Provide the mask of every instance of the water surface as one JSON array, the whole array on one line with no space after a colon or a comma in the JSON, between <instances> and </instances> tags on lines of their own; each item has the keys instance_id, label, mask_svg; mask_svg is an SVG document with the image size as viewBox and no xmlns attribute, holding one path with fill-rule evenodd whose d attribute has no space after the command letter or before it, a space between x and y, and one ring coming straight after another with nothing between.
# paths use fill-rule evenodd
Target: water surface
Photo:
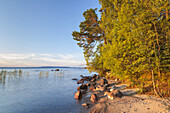
<instances>
[{"instance_id":1,"label":"water surface","mask_svg":"<svg viewBox=\"0 0 170 113\"><path fill-rule=\"evenodd\" d=\"M74 94L77 90L76 89L78 86L75 81L71 80L73 78L80 78L80 75L91 75L95 73L88 74L90 73L86 69L74 68L60 68L59 67L60 71L51 71L52 68L24 68L19 74L19 69L18 69L14 71L14 69L3 69L3 71L7 71L2 74L1 72L0 85L0 113L76 113L80 112L84 110L81 105L78 101L74 99Z\"/></svg>"}]
</instances>

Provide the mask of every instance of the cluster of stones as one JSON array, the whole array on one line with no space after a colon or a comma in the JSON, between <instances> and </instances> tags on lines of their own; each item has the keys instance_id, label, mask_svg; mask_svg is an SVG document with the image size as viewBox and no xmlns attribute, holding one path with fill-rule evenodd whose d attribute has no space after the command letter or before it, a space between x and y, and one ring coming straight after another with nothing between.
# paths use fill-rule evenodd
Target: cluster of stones
<instances>
[{"instance_id":1,"label":"cluster of stones","mask_svg":"<svg viewBox=\"0 0 170 113\"><path fill-rule=\"evenodd\" d=\"M100 76L95 74L92 76L86 76L80 75L81 79L79 80L75 78L71 79L73 80L77 80L77 84L82 84L78 87L77 88L78 91L75 94L74 98L79 100L80 99L82 98L83 94L84 94L88 91L86 90L95 91L101 91L103 92L108 91L108 89L109 85L107 80L104 78L100 78ZM94 103L98 101L98 98L97 94L92 94L90 100L93 104ZM119 93L121 93L118 89L114 89L114 86L111 90L114 90L112 91L115 97L118 96L119 98L121 94ZM88 108L90 104L89 103L86 103L82 104L82 105L87 108L87 106ZM86 83L84 82L87 81ZM110 88L109 90L110 91Z\"/></svg>"},{"instance_id":2,"label":"cluster of stones","mask_svg":"<svg viewBox=\"0 0 170 113\"><path fill-rule=\"evenodd\" d=\"M80 75L81 79L79 80L75 78L71 79L73 80L77 80L77 84L81 84L78 88L77 86L77 90L78 90L75 94L74 98L77 99L81 99L83 94L85 94L86 93L88 89L92 91L94 91L96 87L94 86L96 85L95 81L100 78L98 75L94 74L93 76L86 76ZM92 94L91 97L91 102L95 102L99 99L97 99L97 95L96 94ZM84 103L83 106L87 105L85 106L88 107L86 106L90 104ZM87 83L84 82L87 81Z\"/></svg>"},{"instance_id":3,"label":"cluster of stones","mask_svg":"<svg viewBox=\"0 0 170 113\"><path fill-rule=\"evenodd\" d=\"M55 69L55 70L52 69L51 71L59 71L59 69Z\"/></svg>"}]
</instances>

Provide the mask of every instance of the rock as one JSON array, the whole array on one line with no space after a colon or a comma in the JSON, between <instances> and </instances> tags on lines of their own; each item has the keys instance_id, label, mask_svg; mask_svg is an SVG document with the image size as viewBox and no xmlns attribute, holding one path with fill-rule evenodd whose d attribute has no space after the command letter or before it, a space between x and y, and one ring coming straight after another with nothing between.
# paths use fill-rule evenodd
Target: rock
<instances>
[{"instance_id":1,"label":"rock","mask_svg":"<svg viewBox=\"0 0 170 113\"><path fill-rule=\"evenodd\" d=\"M96 78L96 79L100 79L100 78L99 74Z\"/></svg>"},{"instance_id":2,"label":"rock","mask_svg":"<svg viewBox=\"0 0 170 113\"><path fill-rule=\"evenodd\" d=\"M92 77L90 75L89 77L89 81L91 81Z\"/></svg>"},{"instance_id":3,"label":"rock","mask_svg":"<svg viewBox=\"0 0 170 113\"><path fill-rule=\"evenodd\" d=\"M108 81L105 79L101 79L100 84L103 85L108 84Z\"/></svg>"},{"instance_id":4,"label":"rock","mask_svg":"<svg viewBox=\"0 0 170 113\"><path fill-rule=\"evenodd\" d=\"M109 90L112 91L118 89L116 86L114 86Z\"/></svg>"},{"instance_id":5,"label":"rock","mask_svg":"<svg viewBox=\"0 0 170 113\"><path fill-rule=\"evenodd\" d=\"M85 84L80 85L82 86L81 89L87 89L89 87Z\"/></svg>"},{"instance_id":6,"label":"rock","mask_svg":"<svg viewBox=\"0 0 170 113\"><path fill-rule=\"evenodd\" d=\"M80 89L81 86L77 87L77 90L81 90Z\"/></svg>"},{"instance_id":7,"label":"rock","mask_svg":"<svg viewBox=\"0 0 170 113\"><path fill-rule=\"evenodd\" d=\"M95 73L92 77L92 78L96 78L97 76Z\"/></svg>"},{"instance_id":8,"label":"rock","mask_svg":"<svg viewBox=\"0 0 170 113\"><path fill-rule=\"evenodd\" d=\"M55 71L53 69L50 71Z\"/></svg>"},{"instance_id":9,"label":"rock","mask_svg":"<svg viewBox=\"0 0 170 113\"><path fill-rule=\"evenodd\" d=\"M87 69L87 67L83 67L80 69Z\"/></svg>"},{"instance_id":10,"label":"rock","mask_svg":"<svg viewBox=\"0 0 170 113\"><path fill-rule=\"evenodd\" d=\"M84 89L82 90L87 90L88 86L85 84L81 84L78 88L77 86L77 90Z\"/></svg>"},{"instance_id":11,"label":"rock","mask_svg":"<svg viewBox=\"0 0 170 113\"><path fill-rule=\"evenodd\" d=\"M91 97L90 101L91 99L91 102L96 102L98 99L96 94L92 94Z\"/></svg>"},{"instance_id":12,"label":"rock","mask_svg":"<svg viewBox=\"0 0 170 113\"><path fill-rule=\"evenodd\" d=\"M82 94L86 94L86 90L80 90Z\"/></svg>"},{"instance_id":13,"label":"rock","mask_svg":"<svg viewBox=\"0 0 170 113\"><path fill-rule=\"evenodd\" d=\"M81 80L77 81L77 84L84 83L84 80L83 79L79 79Z\"/></svg>"},{"instance_id":14,"label":"rock","mask_svg":"<svg viewBox=\"0 0 170 113\"><path fill-rule=\"evenodd\" d=\"M92 78L91 81L91 82L95 82L96 80L96 78Z\"/></svg>"},{"instance_id":15,"label":"rock","mask_svg":"<svg viewBox=\"0 0 170 113\"><path fill-rule=\"evenodd\" d=\"M96 84L96 82L92 82L91 85L95 86Z\"/></svg>"},{"instance_id":16,"label":"rock","mask_svg":"<svg viewBox=\"0 0 170 113\"><path fill-rule=\"evenodd\" d=\"M105 96L106 94L108 98L113 100L115 96L114 95L112 92L108 91L107 90L104 94Z\"/></svg>"},{"instance_id":17,"label":"rock","mask_svg":"<svg viewBox=\"0 0 170 113\"><path fill-rule=\"evenodd\" d=\"M84 80L89 81L90 79L90 77L89 76L85 76L81 78Z\"/></svg>"},{"instance_id":18,"label":"rock","mask_svg":"<svg viewBox=\"0 0 170 113\"><path fill-rule=\"evenodd\" d=\"M91 84L89 83L85 84L88 86L91 86Z\"/></svg>"},{"instance_id":19,"label":"rock","mask_svg":"<svg viewBox=\"0 0 170 113\"><path fill-rule=\"evenodd\" d=\"M87 69L87 67L84 67L84 69Z\"/></svg>"},{"instance_id":20,"label":"rock","mask_svg":"<svg viewBox=\"0 0 170 113\"><path fill-rule=\"evenodd\" d=\"M91 104L87 103L83 103L82 106L86 107L84 108L89 108L89 105Z\"/></svg>"},{"instance_id":21,"label":"rock","mask_svg":"<svg viewBox=\"0 0 170 113\"><path fill-rule=\"evenodd\" d=\"M74 98L77 99L81 99L82 98L82 94L81 91L77 91L75 94Z\"/></svg>"},{"instance_id":22,"label":"rock","mask_svg":"<svg viewBox=\"0 0 170 113\"><path fill-rule=\"evenodd\" d=\"M72 80L79 80L76 78L72 78Z\"/></svg>"},{"instance_id":23,"label":"rock","mask_svg":"<svg viewBox=\"0 0 170 113\"><path fill-rule=\"evenodd\" d=\"M55 71L59 71L59 69L55 69Z\"/></svg>"},{"instance_id":24,"label":"rock","mask_svg":"<svg viewBox=\"0 0 170 113\"><path fill-rule=\"evenodd\" d=\"M96 87L96 90L104 91L107 90L107 87L103 86L103 87L99 85Z\"/></svg>"},{"instance_id":25,"label":"rock","mask_svg":"<svg viewBox=\"0 0 170 113\"><path fill-rule=\"evenodd\" d=\"M120 99L123 95L121 91L117 89L115 90L112 91L112 92L115 97L120 97Z\"/></svg>"},{"instance_id":26,"label":"rock","mask_svg":"<svg viewBox=\"0 0 170 113\"><path fill-rule=\"evenodd\" d=\"M93 91L96 91L95 86L93 85L91 85L89 89L89 90Z\"/></svg>"},{"instance_id":27,"label":"rock","mask_svg":"<svg viewBox=\"0 0 170 113\"><path fill-rule=\"evenodd\" d=\"M80 81L77 81L77 84L80 84Z\"/></svg>"}]
</instances>

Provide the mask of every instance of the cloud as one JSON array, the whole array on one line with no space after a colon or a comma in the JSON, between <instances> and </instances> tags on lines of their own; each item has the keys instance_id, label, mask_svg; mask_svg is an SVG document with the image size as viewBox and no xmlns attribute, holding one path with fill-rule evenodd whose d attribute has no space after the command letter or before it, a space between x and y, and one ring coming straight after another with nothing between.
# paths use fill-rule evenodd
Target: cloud
<instances>
[{"instance_id":1,"label":"cloud","mask_svg":"<svg viewBox=\"0 0 170 113\"><path fill-rule=\"evenodd\" d=\"M64 54L66 55L62 54L37 54L31 53L33 54L0 54L0 66L3 67L8 67L12 66L13 67L17 66L15 67L24 66L83 66L85 64L84 57L83 59L82 55L76 54Z\"/></svg>"},{"instance_id":2,"label":"cloud","mask_svg":"<svg viewBox=\"0 0 170 113\"><path fill-rule=\"evenodd\" d=\"M11 60L14 59L12 60L19 59L24 59L28 58L33 57L36 55L34 54L0 54L0 58L3 59L7 59Z\"/></svg>"}]
</instances>

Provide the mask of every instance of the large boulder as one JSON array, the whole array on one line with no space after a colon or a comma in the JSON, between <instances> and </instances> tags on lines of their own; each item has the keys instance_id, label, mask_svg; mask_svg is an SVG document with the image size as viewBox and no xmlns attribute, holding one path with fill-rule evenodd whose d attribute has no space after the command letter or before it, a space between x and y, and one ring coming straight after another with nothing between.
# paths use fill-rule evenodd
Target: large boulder
<instances>
[{"instance_id":1,"label":"large boulder","mask_svg":"<svg viewBox=\"0 0 170 113\"><path fill-rule=\"evenodd\" d=\"M117 89L116 89L112 91L111 91L115 97L120 97L120 99L123 95L121 91Z\"/></svg>"},{"instance_id":2,"label":"large boulder","mask_svg":"<svg viewBox=\"0 0 170 113\"><path fill-rule=\"evenodd\" d=\"M86 94L86 91L88 90L80 90L82 94Z\"/></svg>"},{"instance_id":3,"label":"large boulder","mask_svg":"<svg viewBox=\"0 0 170 113\"><path fill-rule=\"evenodd\" d=\"M91 91L96 91L96 89L94 85L91 85L89 89Z\"/></svg>"},{"instance_id":4,"label":"large boulder","mask_svg":"<svg viewBox=\"0 0 170 113\"><path fill-rule=\"evenodd\" d=\"M112 91L118 89L116 86L114 86L109 90Z\"/></svg>"},{"instance_id":5,"label":"large boulder","mask_svg":"<svg viewBox=\"0 0 170 113\"><path fill-rule=\"evenodd\" d=\"M82 90L87 90L88 86L85 84L81 84L78 88L77 86L77 90L84 89Z\"/></svg>"},{"instance_id":6,"label":"large boulder","mask_svg":"<svg viewBox=\"0 0 170 113\"><path fill-rule=\"evenodd\" d=\"M100 84L103 85L108 84L108 81L105 79L101 79Z\"/></svg>"},{"instance_id":7,"label":"large boulder","mask_svg":"<svg viewBox=\"0 0 170 113\"><path fill-rule=\"evenodd\" d=\"M106 91L107 89L107 87L105 86L98 85L96 88L96 90L102 91Z\"/></svg>"},{"instance_id":8,"label":"large boulder","mask_svg":"<svg viewBox=\"0 0 170 113\"><path fill-rule=\"evenodd\" d=\"M81 91L77 91L75 94L74 98L77 99L81 99L82 98L82 94Z\"/></svg>"},{"instance_id":9,"label":"large boulder","mask_svg":"<svg viewBox=\"0 0 170 113\"><path fill-rule=\"evenodd\" d=\"M93 102L96 102L98 99L96 94L92 94L90 99L92 103Z\"/></svg>"},{"instance_id":10,"label":"large boulder","mask_svg":"<svg viewBox=\"0 0 170 113\"><path fill-rule=\"evenodd\" d=\"M86 81L89 81L90 79L90 77L88 76L83 76L82 79Z\"/></svg>"}]
</instances>

